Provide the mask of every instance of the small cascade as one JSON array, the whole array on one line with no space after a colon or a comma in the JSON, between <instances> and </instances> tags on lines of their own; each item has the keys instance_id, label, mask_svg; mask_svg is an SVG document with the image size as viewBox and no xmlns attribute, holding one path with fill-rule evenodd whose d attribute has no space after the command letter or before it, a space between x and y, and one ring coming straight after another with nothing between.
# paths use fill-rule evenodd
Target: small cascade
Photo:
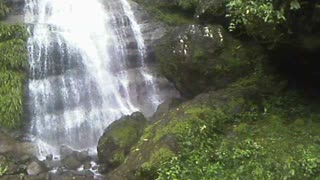
<instances>
[{"instance_id":1,"label":"small cascade","mask_svg":"<svg viewBox=\"0 0 320 180\"><path fill-rule=\"evenodd\" d=\"M141 61L141 71L140 71L145 83L147 83L145 85L150 87L148 93L147 91L147 96L152 98L151 99L152 109L156 110L157 106L161 103L161 100L158 94L159 93L155 82L155 79L149 71L150 71L146 65L145 64L146 52L146 48L142 34L140 27L135 17L130 5L127 0L120 0L125 14L128 18L130 22L131 28L133 32L133 34L137 43L139 53L139 57Z\"/></svg>"},{"instance_id":2,"label":"small cascade","mask_svg":"<svg viewBox=\"0 0 320 180\"><path fill-rule=\"evenodd\" d=\"M166 96L160 96L161 92L157 86L156 79L145 63L146 56L146 48L140 26L136 20L129 3L125 0L100 2L99 0L26 0L25 13L25 21L31 35L28 41L29 63L30 67L29 74L29 96L28 104L31 122L30 130L34 137L39 149L39 157L43 157L49 154L59 155L59 146L67 145L76 150L88 150L95 152L98 139L109 124L124 115L137 111L142 111L148 116L154 112L159 104L165 100ZM134 61L130 61L128 49L130 45L128 41L129 36L133 36L138 54Z\"/></svg>"}]
</instances>

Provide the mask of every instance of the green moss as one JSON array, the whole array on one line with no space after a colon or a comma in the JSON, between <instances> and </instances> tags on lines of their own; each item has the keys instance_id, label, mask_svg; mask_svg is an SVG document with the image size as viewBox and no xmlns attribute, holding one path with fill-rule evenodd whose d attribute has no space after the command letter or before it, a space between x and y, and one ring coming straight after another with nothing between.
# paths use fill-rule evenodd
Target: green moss
<instances>
[{"instance_id":1,"label":"green moss","mask_svg":"<svg viewBox=\"0 0 320 180\"><path fill-rule=\"evenodd\" d=\"M0 19L4 18L10 11L10 9L6 4L4 1L5 0L0 0Z\"/></svg>"},{"instance_id":2,"label":"green moss","mask_svg":"<svg viewBox=\"0 0 320 180\"><path fill-rule=\"evenodd\" d=\"M248 124L244 123L240 123L239 125L235 125L233 129L234 132L241 134L242 133L246 133L247 132L249 128L248 129Z\"/></svg>"},{"instance_id":3,"label":"green moss","mask_svg":"<svg viewBox=\"0 0 320 180\"><path fill-rule=\"evenodd\" d=\"M159 168L161 163L169 159L174 156L175 156L175 152L174 154L168 147L162 147L158 149L155 149L154 153L153 151L148 161L144 162L141 166L140 170L135 175L137 179L155 179L157 174L156 173L157 168Z\"/></svg>"},{"instance_id":4,"label":"green moss","mask_svg":"<svg viewBox=\"0 0 320 180\"><path fill-rule=\"evenodd\" d=\"M114 131L113 131L111 135L118 144L119 142L120 147L124 147L132 142L137 138L137 134L136 132L137 130L133 127L124 125L120 130Z\"/></svg>"},{"instance_id":5,"label":"green moss","mask_svg":"<svg viewBox=\"0 0 320 180\"><path fill-rule=\"evenodd\" d=\"M162 162L169 159L175 155L170 149L165 147L161 147L160 149L156 149L154 153L153 151L152 153L149 160L146 162L142 164L142 169L149 170L154 168L152 167L158 167L160 164Z\"/></svg>"},{"instance_id":6,"label":"green moss","mask_svg":"<svg viewBox=\"0 0 320 180\"><path fill-rule=\"evenodd\" d=\"M155 152L153 152L150 158L150 163L153 164L159 164L163 161L168 159L175 155L169 148L160 147L162 148L159 149Z\"/></svg>"},{"instance_id":7,"label":"green moss","mask_svg":"<svg viewBox=\"0 0 320 180\"><path fill-rule=\"evenodd\" d=\"M295 120L293 124L296 126L301 127L299 126L304 126L305 125L305 121L301 118L299 118Z\"/></svg>"},{"instance_id":8,"label":"green moss","mask_svg":"<svg viewBox=\"0 0 320 180\"><path fill-rule=\"evenodd\" d=\"M112 158L111 163L118 164L122 164L120 163L124 162L126 157L124 152L120 151L121 152L117 152L113 154L113 160Z\"/></svg>"},{"instance_id":9,"label":"green moss","mask_svg":"<svg viewBox=\"0 0 320 180\"><path fill-rule=\"evenodd\" d=\"M188 24L193 22L193 12L190 12L189 9L185 9L178 6L175 3L171 2L168 3L159 1L138 0L134 0L136 1L140 4L144 6L147 11L154 17L157 19L170 25L177 25Z\"/></svg>"},{"instance_id":10,"label":"green moss","mask_svg":"<svg viewBox=\"0 0 320 180\"><path fill-rule=\"evenodd\" d=\"M191 127L189 131L182 133L179 140L182 148L179 154L167 161L163 162L162 166L158 169L159 175L158 179L314 179L320 176L320 146L317 139L320 137L320 125L318 121L315 117L319 109L314 107L312 104L305 103L294 93L288 92L281 95L271 95L261 100L254 100L248 97L248 89L255 90L250 92L255 94L264 93L267 89L261 90L259 83L265 79L253 78L249 76L248 79L243 79L223 91L228 98L224 98L220 99L219 93L213 93L213 96L207 96L214 99L206 101L211 103L198 107L193 104L185 107L184 112L189 116L181 117L180 122L191 117L196 123L190 123ZM269 86L269 90L275 88ZM224 104L220 102L222 100Z\"/></svg>"}]
</instances>

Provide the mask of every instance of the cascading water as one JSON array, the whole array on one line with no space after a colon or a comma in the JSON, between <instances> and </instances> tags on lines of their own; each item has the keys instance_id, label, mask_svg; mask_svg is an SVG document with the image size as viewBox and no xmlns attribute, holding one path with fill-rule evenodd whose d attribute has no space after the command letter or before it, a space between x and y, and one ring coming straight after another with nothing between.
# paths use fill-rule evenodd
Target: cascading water
<instances>
[{"instance_id":1,"label":"cascading water","mask_svg":"<svg viewBox=\"0 0 320 180\"><path fill-rule=\"evenodd\" d=\"M154 112L157 106L165 99L159 95L157 86L145 63L146 49L141 31L128 2L124 0L106 2L106 7L98 0L26 0L25 21L28 25L30 34L28 45L30 70L29 87L29 108L31 120L31 132L34 136L39 149L39 156L42 157L48 154L59 154L59 147L64 144L78 150L87 149L95 151L98 139L109 124L123 115L138 111ZM128 27L136 42L139 55L139 73L143 80L142 84L136 85L128 66L127 57L127 45L126 38L128 34ZM142 109L139 102L142 96L149 109ZM141 92L141 88L146 90Z\"/></svg>"}]
</instances>

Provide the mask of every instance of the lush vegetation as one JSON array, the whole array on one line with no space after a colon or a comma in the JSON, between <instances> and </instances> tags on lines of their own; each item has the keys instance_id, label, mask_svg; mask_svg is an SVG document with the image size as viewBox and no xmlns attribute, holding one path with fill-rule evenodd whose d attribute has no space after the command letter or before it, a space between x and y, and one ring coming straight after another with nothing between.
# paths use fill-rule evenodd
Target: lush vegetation
<instances>
[{"instance_id":1,"label":"lush vegetation","mask_svg":"<svg viewBox=\"0 0 320 180\"><path fill-rule=\"evenodd\" d=\"M236 31L241 34L245 34L251 36L268 45L277 43L285 38L289 35L293 33L293 24L290 24L290 17L292 20L294 14L309 11L309 9L302 9L306 6L311 5L307 2L304 2L296 0L285 1L271 0L229 0L226 6L227 12L226 17L228 17L230 21L229 24L229 31Z\"/></svg>"},{"instance_id":2,"label":"lush vegetation","mask_svg":"<svg viewBox=\"0 0 320 180\"><path fill-rule=\"evenodd\" d=\"M316 1L296 0L281 1L277 0L173 0L169 2L153 0L135 0L146 6L149 11L157 18L172 26L193 25L192 33L185 33L190 29L176 28L169 33L166 42L157 47L162 51L156 55L162 67L164 74L172 80L180 91L190 90L189 86L199 88L190 93L194 96L202 92L206 93L172 111L147 128L140 143L135 147L141 151L133 153L134 158L129 157L128 161L139 163L139 158L146 162L142 164L141 173L144 177L164 179L320 179L320 145L317 139L320 137L319 102L309 101L301 92L289 85L293 77L281 76L283 72L278 69L277 63L282 62L286 72L290 70L292 64L298 64L299 75L294 76L310 82L300 77L309 70L303 66L320 66L309 58L319 57L320 3ZM241 40L241 44L227 43L229 38L223 31L219 31L224 38L224 45L219 49L219 43L214 41L218 38L213 35L213 39L198 35L198 27L204 27L209 31L217 24L220 24L231 33L232 37ZM178 140L179 148L165 146L163 140L167 136L175 136ZM228 86L219 86L215 78L226 82L222 77L236 76L236 81L227 82ZM261 52L248 48L247 44L263 47ZM158 158L153 158L158 152L160 148L165 155ZM238 72L246 68L248 64L252 65L250 71L245 70L248 74ZM183 54L175 53L184 51L180 47L187 47L188 53ZM258 54L255 58L247 54ZM241 56L240 52L250 52ZM182 17L180 22L176 17ZM309 88L303 85L304 90ZM153 150L151 146L158 147ZM298 74L294 70L292 74ZM280 51L282 56L278 55Z\"/></svg>"},{"instance_id":3,"label":"lush vegetation","mask_svg":"<svg viewBox=\"0 0 320 180\"><path fill-rule=\"evenodd\" d=\"M159 171L159 179L271 179L306 179L319 177L320 173L320 146L318 142L320 124L317 121L318 114L312 112L312 106L296 105L297 101L303 103L295 94L289 93L282 98L274 97L266 100L258 106L256 103L242 101L236 102L232 102L224 109L216 109L199 107L189 109L186 113L190 114L191 121L194 122L187 132L180 134L180 141L182 144L182 150L179 154L163 164ZM245 104L247 110L233 114L228 110L233 103L238 104Z\"/></svg>"},{"instance_id":4,"label":"lush vegetation","mask_svg":"<svg viewBox=\"0 0 320 180\"><path fill-rule=\"evenodd\" d=\"M27 58L26 45L27 33L25 27L20 25L8 25L0 22L0 55L1 53L0 62L0 126L8 128L13 128L17 127L21 125L21 120L23 112L23 107L22 103L23 95L23 83L26 76L25 73L25 69L27 65ZM8 7L0 0L0 17L4 17L8 11Z\"/></svg>"}]
</instances>

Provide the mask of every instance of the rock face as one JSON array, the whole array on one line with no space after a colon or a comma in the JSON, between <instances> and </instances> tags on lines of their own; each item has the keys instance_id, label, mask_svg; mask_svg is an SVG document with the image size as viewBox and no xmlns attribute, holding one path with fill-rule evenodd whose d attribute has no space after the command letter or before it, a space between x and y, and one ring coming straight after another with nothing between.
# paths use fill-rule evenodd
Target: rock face
<instances>
[{"instance_id":1,"label":"rock face","mask_svg":"<svg viewBox=\"0 0 320 180\"><path fill-rule=\"evenodd\" d=\"M181 92L183 96L190 98L206 90L210 87L217 89L224 87L234 81L251 73L254 69L254 64L260 56L256 56L256 52L260 52L259 48L241 43L233 38L226 32L222 26L217 25L213 25L206 27L199 25L187 25L181 27L175 28L162 39L160 44L157 49L156 60L160 62L162 72L166 77L174 83L177 89Z\"/></svg>"},{"instance_id":2,"label":"rock face","mask_svg":"<svg viewBox=\"0 0 320 180\"><path fill-rule=\"evenodd\" d=\"M97 149L98 151L98 157L100 162L105 164L107 168L114 168L121 164L125 159L125 158L130 151L133 145L138 142L143 131L147 124L146 120L142 113L136 112L129 116L125 116L111 124L106 130L101 138L100 138Z\"/></svg>"},{"instance_id":3,"label":"rock face","mask_svg":"<svg viewBox=\"0 0 320 180\"><path fill-rule=\"evenodd\" d=\"M171 98L173 99L168 99L168 100L160 104L157 109L153 116L150 118L151 122L153 122L159 119L160 117L166 113L167 113L172 109L180 105L184 100L179 98Z\"/></svg>"},{"instance_id":4,"label":"rock face","mask_svg":"<svg viewBox=\"0 0 320 180\"><path fill-rule=\"evenodd\" d=\"M60 149L61 158L61 162L64 167L70 170L76 170L82 165L90 163L91 159L92 159L89 155L87 151L82 151L80 152L72 150L71 148L65 145L62 145Z\"/></svg>"},{"instance_id":5,"label":"rock face","mask_svg":"<svg viewBox=\"0 0 320 180\"><path fill-rule=\"evenodd\" d=\"M52 180L93 180L94 178L94 174L90 171L89 170L83 171L64 171L60 169L55 173L49 173L49 179Z\"/></svg>"},{"instance_id":6,"label":"rock face","mask_svg":"<svg viewBox=\"0 0 320 180\"><path fill-rule=\"evenodd\" d=\"M167 25L156 20L151 16L135 2L128 0L131 10L129 14L128 8L125 8L121 1L112 1L104 0L102 2L107 12L114 12L112 18L113 27L116 29L116 34L118 28L122 30L119 35L123 38L123 49L126 53L125 54L128 77L129 76L128 87L134 91L130 95L131 103L136 106L146 117L150 117L154 112L156 107L151 108L148 102L143 95L148 96L150 89L144 87L148 87L145 81L145 77L142 72L142 70L148 72L150 75L157 91L157 99L163 100L175 97L180 97L179 92L174 88L173 84L166 79L160 72L158 64L155 60L155 46L159 43L159 39L163 37L167 31ZM137 36L137 32L141 32L143 37L143 41ZM136 22L139 27L138 29L133 27L131 23ZM134 13L134 18L129 18L132 11ZM143 52L139 48L143 43ZM116 13L113 9L117 9Z\"/></svg>"},{"instance_id":7,"label":"rock face","mask_svg":"<svg viewBox=\"0 0 320 180\"><path fill-rule=\"evenodd\" d=\"M12 153L21 155L22 154L26 154L31 155L35 153L36 151L36 149L32 143L27 141L21 140L21 141L14 138L10 135L11 134L6 133L0 129L0 153Z\"/></svg>"},{"instance_id":8,"label":"rock face","mask_svg":"<svg viewBox=\"0 0 320 180\"><path fill-rule=\"evenodd\" d=\"M4 22L11 24L15 24L20 23L18 24L24 23L24 9L25 1L23 0L6 0L6 2L10 8L10 12L7 17L5 21Z\"/></svg>"}]
</instances>

